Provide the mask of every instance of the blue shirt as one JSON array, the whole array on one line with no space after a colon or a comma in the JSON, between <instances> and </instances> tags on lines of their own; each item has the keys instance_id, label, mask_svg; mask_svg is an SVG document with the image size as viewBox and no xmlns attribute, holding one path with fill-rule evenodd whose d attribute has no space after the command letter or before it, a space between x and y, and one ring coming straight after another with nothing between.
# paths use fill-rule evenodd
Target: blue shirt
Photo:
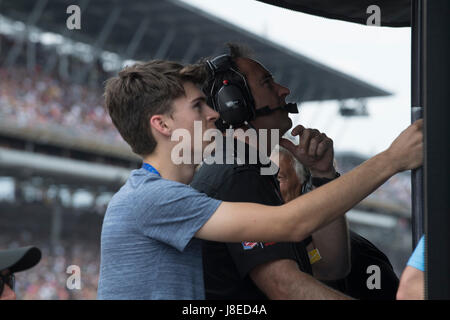
<instances>
[{"instance_id":1,"label":"blue shirt","mask_svg":"<svg viewBox=\"0 0 450 320\"><path fill-rule=\"evenodd\" d=\"M407 264L408 265L422 271L425 271L424 262L424 236L422 236L414 251Z\"/></svg>"},{"instance_id":2,"label":"blue shirt","mask_svg":"<svg viewBox=\"0 0 450 320\"><path fill-rule=\"evenodd\" d=\"M204 289L200 240L192 238L195 234L214 213L221 202L205 195L182 183L164 179L142 168L132 172L127 182L113 197L108 205L103 224L101 238L101 258L98 299L204 299Z\"/></svg>"}]
</instances>

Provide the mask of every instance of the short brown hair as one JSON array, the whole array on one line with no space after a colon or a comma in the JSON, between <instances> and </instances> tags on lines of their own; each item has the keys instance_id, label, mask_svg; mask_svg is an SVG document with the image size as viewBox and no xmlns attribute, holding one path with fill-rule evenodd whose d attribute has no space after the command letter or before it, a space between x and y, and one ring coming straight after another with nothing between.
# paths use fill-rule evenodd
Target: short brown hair
<instances>
[{"instance_id":1,"label":"short brown hair","mask_svg":"<svg viewBox=\"0 0 450 320\"><path fill-rule=\"evenodd\" d=\"M241 58L255 59L253 50L251 48L244 44L229 42L225 44L229 51L229 56L234 60L232 61L236 62L236 59Z\"/></svg>"},{"instance_id":2,"label":"short brown hair","mask_svg":"<svg viewBox=\"0 0 450 320\"><path fill-rule=\"evenodd\" d=\"M155 114L171 114L173 100L185 94L183 84L187 82L202 85L207 76L207 72L202 65L191 65L185 66L172 61L156 60L143 63L137 63L120 71L118 76L108 79L105 86L105 106L115 126L123 138L131 147L134 153L143 156L151 154L156 146L156 141L152 135L149 120Z\"/></svg>"}]
</instances>

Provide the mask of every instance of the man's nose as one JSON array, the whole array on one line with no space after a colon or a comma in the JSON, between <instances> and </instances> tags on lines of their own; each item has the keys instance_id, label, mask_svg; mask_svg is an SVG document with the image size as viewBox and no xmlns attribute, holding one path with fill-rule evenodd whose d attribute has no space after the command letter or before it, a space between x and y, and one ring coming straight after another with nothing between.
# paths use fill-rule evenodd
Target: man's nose
<instances>
[{"instance_id":1,"label":"man's nose","mask_svg":"<svg viewBox=\"0 0 450 320\"><path fill-rule=\"evenodd\" d=\"M278 84L278 92L279 96L284 98L285 97L289 95L290 93L290 92L289 88L286 87L280 84Z\"/></svg>"},{"instance_id":2,"label":"man's nose","mask_svg":"<svg viewBox=\"0 0 450 320\"><path fill-rule=\"evenodd\" d=\"M16 300L16 295L14 291L9 287L10 286L6 284L5 283L4 288L2 295L0 296L0 300Z\"/></svg>"},{"instance_id":3,"label":"man's nose","mask_svg":"<svg viewBox=\"0 0 450 320\"><path fill-rule=\"evenodd\" d=\"M207 112L206 116L208 121L210 121L215 122L220 116L220 114L212 108L209 106L208 105Z\"/></svg>"}]
</instances>

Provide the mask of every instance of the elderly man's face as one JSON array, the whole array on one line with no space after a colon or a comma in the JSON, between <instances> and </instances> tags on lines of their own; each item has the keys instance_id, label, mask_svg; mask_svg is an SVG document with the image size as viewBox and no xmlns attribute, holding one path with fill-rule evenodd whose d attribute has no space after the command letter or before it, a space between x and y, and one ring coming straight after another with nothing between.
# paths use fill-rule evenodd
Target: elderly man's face
<instances>
[{"instance_id":1,"label":"elderly man's face","mask_svg":"<svg viewBox=\"0 0 450 320\"><path fill-rule=\"evenodd\" d=\"M3 289L3 291L0 297L0 300L15 300L16 298L15 292L10 288L8 284L5 283ZM4 276L8 276L10 274L9 270L4 270L0 273Z\"/></svg>"},{"instance_id":2,"label":"elderly man's face","mask_svg":"<svg viewBox=\"0 0 450 320\"><path fill-rule=\"evenodd\" d=\"M294 199L300 195L302 186L295 170L292 159L280 153L279 166L280 169L278 175L278 179L280 183L280 190L284 201L288 202Z\"/></svg>"}]
</instances>

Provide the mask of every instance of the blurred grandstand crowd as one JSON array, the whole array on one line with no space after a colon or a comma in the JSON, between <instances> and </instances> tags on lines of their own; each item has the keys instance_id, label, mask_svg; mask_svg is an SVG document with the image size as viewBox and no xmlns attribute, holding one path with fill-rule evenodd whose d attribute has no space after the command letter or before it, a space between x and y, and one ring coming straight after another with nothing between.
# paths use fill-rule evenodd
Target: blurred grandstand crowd
<instances>
[{"instance_id":1,"label":"blurred grandstand crowd","mask_svg":"<svg viewBox=\"0 0 450 320\"><path fill-rule=\"evenodd\" d=\"M113 141L119 137L104 109L101 104L101 92L78 85L69 85L50 76L44 75L38 66L31 75L25 68L17 68L10 70L0 67L0 76L2 83L0 90L0 116L7 121L14 121L18 127L62 126L67 130L76 134L83 135L90 134L99 135L103 138Z\"/></svg>"},{"instance_id":2,"label":"blurred grandstand crowd","mask_svg":"<svg viewBox=\"0 0 450 320\"><path fill-rule=\"evenodd\" d=\"M407 212L411 212L411 177L409 172L404 172L395 175L387 181L374 192L367 197L367 199L373 200L379 203L393 204ZM344 173L351 170L366 160L366 159L354 154L336 154L337 164L337 168L339 172Z\"/></svg>"},{"instance_id":3,"label":"blurred grandstand crowd","mask_svg":"<svg viewBox=\"0 0 450 320\"><path fill-rule=\"evenodd\" d=\"M19 128L45 127L57 130L62 128L66 132L80 136L88 136L111 142L122 140L103 107L101 85L93 86L78 84L63 79L58 72L45 72L43 67L45 63L44 56L49 54L40 44L36 44L36 64L31 72L27 68L25 61L25 53L18 57L16 65L12 67L5 66L8 54L14 45L12 40L4 36L0 36L1 45L0 58L0 77L1 81L0 92L0 117L6 121L16 123ZM101 78L107 78L106 74L102 72Z\"/></svg>"},{"instance_id":4,"label":"blurred grandstand crowd","mask_svg":"<svg viewBox=\"0 0 450 320\"><path fill-rule=\"evenodd\" d=\"M73 244L65 244L58 247L54 253L50 253L50 248L42 244L36 244L41 250L43 255L41 261L34 269L27 272L16 275L16 292L18 299L29 300L92 300L96 299L97 289L99 261L98 262L99 251L94 249L92 244L81 245L78 243ZM66 283L70 275L66 271L67 267L71 265L75 265L80 267L81 285L81 289L68 289ZM28 241L20 245L24 245L37 242L33 241ZM13 242L12 247L18 246L18 242Z\"/></svg>"},{"instance_id":5,"label":"blurred grandstand crowd","mask_svg":"<svg viewBox=\"0 0 450 320\"><path fill-rule=\"evenodd\" d=\"M17 295L19 299L95 299L96 295L100 258L99 253L101 222L106 207L85 209L74 208L73 204L60 204L63 211L61 237L57 241L51 239L52 229L52 216L55 206L44 199L38 200L16 199L4 202L0 196L0 249L10 248L32 244L37 246L43 251L43 258L35 268L17 275ZM0 119L21 128L38 128L42 127L59 132L63 131L74 136L86 136L110 143L122 141L103 107L102 83L109 75L96 63L92 67L97 69L98 78L97 85L92 85L76 83L56 70L46 71L47 58L53 53L37 43L35 48L36 62L32 70L27 66L25 48L18 57L14 66L6 66L7 55L15 43L8 37L0 35ZM410 212L410 179L408 174L394 176L370 197L381 203L393 202ZM65 284L70 275L65 272L69 265L78 265L81 269L81 290L68 290ZM346 172L361 163L364 159L353 162L351 157L338 159L339 172ZM80 61L71 61L72 71L81 68Z\"/></svg>"},{"instance_id":6,"label":"blurred grandstand crowd","mask_svg":"<svg viewBox=\"0 0 450 320\"><path fill-rule=\"evenodd\" d=\"M6 249L30 245L34 245L40 248L42 252L42 258L37 266L27 271L16 275L16 292L18 299L39 300L96 299L99 269L100 235L102 216L96 214L89 210L63 208L59 237L54 236L54 212L56 204L35 201L28 203L0 203L0 249ZM71 274L67 273L67 266L75 265L80 268L81 289L69 289L66 284Z\"/></svg>"}]
</instances>

